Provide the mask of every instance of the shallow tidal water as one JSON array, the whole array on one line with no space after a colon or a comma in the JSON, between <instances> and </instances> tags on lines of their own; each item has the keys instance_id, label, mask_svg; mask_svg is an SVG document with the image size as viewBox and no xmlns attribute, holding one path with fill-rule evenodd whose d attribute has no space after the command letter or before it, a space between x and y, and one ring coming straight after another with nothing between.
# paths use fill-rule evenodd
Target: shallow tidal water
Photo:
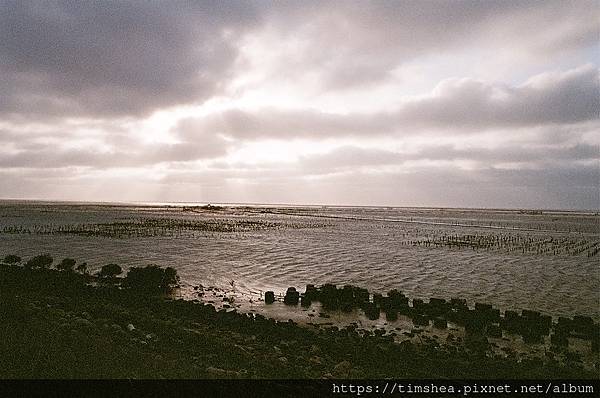
<instances>
[{"instance_id":1,"label":"shallow tidal water","mask_svg":"<svg viewBox=\"0 0 600 398\"><path fill-rule=\"evenodd\" d=\"M288 286L294 286L303 292L305 284L354 284L379 293L396 288L411 298L465 298L471 306L476 302L486 302L502 309L533 309L555 316L591 315L595 320L600 320L600 254L594 251L600 247L600 216L589 212L525 212L502 210L395 208L232 206L209 209L142 205L96 205L0 201L0 256L16 254L26 259L39 253L49 253L58 261L66 256L87 262L93 271L108 263L119 263L123 268L155 264L178 269L184 289L202 284L258 296L268 289L282 294ZM149 227L147 220L177 220L178 222ZM201 226L186 227L187 223L211 223L207 230ZM234 225L226 230L211 227L222 224ZM256 223L257 227L246 227L246 222ZM116 224L121 226L118 233L114 233ZM89 231L104 231L94 235Z\"/></svg>"}]
</instances>

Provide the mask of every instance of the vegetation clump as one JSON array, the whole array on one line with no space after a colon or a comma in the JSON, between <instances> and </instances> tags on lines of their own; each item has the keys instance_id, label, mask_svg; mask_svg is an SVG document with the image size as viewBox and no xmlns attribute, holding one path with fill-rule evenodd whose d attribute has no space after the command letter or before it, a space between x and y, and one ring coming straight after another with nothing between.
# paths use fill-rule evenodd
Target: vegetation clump
<instances>
[{"instance_id":1,"label":"vegetation clump","mask_svg":"<svg viewBox=\"0 0 600 398\"><path fill-rule=\"evenodd\" d=\"M130 268L124 280L122 285L126 288L139 291L152 292L168 292L177 285L178 281L177 271L173 267L161 268L155 265L150 265L145 267L134 267Z\"/></svg>"},{"instance_id":2,"label":"vegetation clump","mask_svg":"<svg viewBox=\"0 0 600 398\"><path fill-rule=\"evenodd\" d=\"M52 265L53 261L53 258L48 254L42 254L37 256L36 256L27 261L25 265L26 268L43 269L48 268Z\"/></svg>"},{"instance_id":3,"label":"vegetation clump","mask_svg":"<svg viewBox=\"0 0 600 398\"><path fill-rule=\"evenodd\" d=\"M16 255L8 255L4 257L3 262L4 263L10 265L18 264L22 261L21 257L20 257Z\"/></svg>"},{"instance_id":4,"label":"vegetation clump","mask_svg":"<svg viewBox=\"0 0 600 398\"><path fill-rule=\"evenodd\" d=\"M65 258L55 267L59 270L64 271L73 271L73 269L77 261L71 258Z\"/></svg>"},{"instance_id":5,"label":"vegetation clump","mask_svg":"<svg viewBox=\"0 0 600 398\"><path fill-rule=\"evenodd\" d=\"M111 263L111 264L104 265L98 273L98 277L102 279L113 279L115 278L122 273L122 269L119 265Z\"/></svg>"}]
</instances>

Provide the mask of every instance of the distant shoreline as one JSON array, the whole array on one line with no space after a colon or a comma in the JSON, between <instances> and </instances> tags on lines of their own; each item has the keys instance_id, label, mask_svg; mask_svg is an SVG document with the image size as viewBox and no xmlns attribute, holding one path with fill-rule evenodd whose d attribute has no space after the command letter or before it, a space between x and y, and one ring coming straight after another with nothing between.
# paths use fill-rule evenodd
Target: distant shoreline
<instances>
[{"instance_id":1,"label":"distant shoreline","mask_svg":"<svg viewBox=\"0 0 600 398\"><path fill-rule=\"evenodd\" d=\"M228 207L281 208L335 209L372 209L383 210L388 209L392 210L396 209L400 210L463 211L499 213L520 213L527 214L531 212L542 212L545 214L572 214L599 215L600 209L563 209L541 208L507 208L463 207L412 206L363 205L325 204L304 204L282 203L257 203L251 202L247 203L233 202L165 202L131 201L89 201L63 200L4 198L0 198L0 203L54 205L124 207L161 207L168 208L191 207L199 207L209 205Z\"/></svg>"}]
</instances>

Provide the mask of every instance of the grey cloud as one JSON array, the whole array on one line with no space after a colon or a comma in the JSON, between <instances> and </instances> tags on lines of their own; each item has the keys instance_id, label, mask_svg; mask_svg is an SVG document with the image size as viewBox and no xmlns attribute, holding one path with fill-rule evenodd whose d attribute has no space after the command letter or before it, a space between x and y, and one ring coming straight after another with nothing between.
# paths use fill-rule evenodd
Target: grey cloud
<instances>
[{"instance_id":1,"label":"grey cloud","mask_svg":"<svg viewBox=\"0 0 600 398\"><path fill-rule=\"evenodd\" d=\"M43 113L66 115L116 115L145 113L158 107L203 100L212 96L228 77L237 53L233 40L255 23L258 17L252 5L244 2L232 2L224 3L216 1L163 3L159 2L86 2L62 1L44 3L3 1L0 5L0 78L0 111L4 113L30 114Z\"/></svg>"},{"instance_id":2,"label":"grey cloud","mask_svg":"<svg viewBox=\"0 0 600 398\"><path fill-rule=\"evenodd\" d=\"M419 159L444 160L455 160L459 159L468 160L473 160L482 162L513 163L535 162L544 163L600 159L600 146L581 143L565 147L541 146L527 147L516 145L504 145L500 147L492 149L484 149L478 148L466 149L457 149L447 146L441 146L427 149L413 156Z\"/></svg>"},{"instance_id":3,"label":"grey cloud","mask_svg":"<svg viewBox=\"0 0 600 398\"><path fill-rule=\"evenodd\" d=\"M486 168L474 171L457 169L427 168L409 171L391 171L350 169L345 172L332 172L313 175L308 179L306 173L299 170L282 170L278 168L258 170L217 169L198 172L186 171L169 174L161 180L162 184L184 186L193 191L194 187L219 184L226 185L228 180L238 181L245 187L242 193L238 192L236 199L242 202L305 203L364 205L373 204L376 198L379 205L432 206L446 206L450 203L458 203L466 207L581 209L598 209L598 189L597 182L600 177L600 171L596 165L572 165L564 163L558 163L539 170L513 170Z\"/></svg>"},{"instance_id":4,"label":"grey cloud","mask_svg":"<svg viewBox=\"0 0 600 398\"><path fill-rule=\"evenodd\" d=\"M399 112L399 119L422 125L432 125L452 127L484 128L492 126L504 127L551 124L566 124L598 119L600 106L600 75L597 68L592 65L588 65L562 73L551 73L537 77L520 87L509 87L489 84L471 79L449 80L441 83L437 88L439 95L410 103Z\"/></svg>"},{"instance_id":5,"label":"grey cloud","mask_svg":"<svg viewBox=\"0 0 600 398\"><path fill-rule=\"evenodd\" d=\"M329 114L309 109L289 111L273 109L263 109L254 112L231 110L186 122L187 129L222 134L240 139L308 137L313 138L327 138L345 136L369 136L396 133L408 135L419 133L424 129L453 129L460 132L477 131L493 128L513 128L554 124L571 124L597 120L600 107L600 77L597 67L587 65L562 73L552 73L536 77L526 84L516 87L487 83L471 79L452 79L440 83L433 95L407 102L394 112L363 114L354 113L349 115Z\"/></svg>"},{"instance_id":6,"label":"grey cloud","mask_svg":"<svg viewBox=\"0 0 600 398\"><path fill-rule=\"evenodd\" d=\"M0 114L31 118L37 115L61 117L87 115L107 117L145 114L158 108L206 100L225 89L239 65L239 39L272 27L279 43L297 36L310 43L290 61L282 62L276 74L296 76L305 72L320 75L323 88L344 88L385 79L388 73L402 63L417 56L455 50L466 44L482 42L489 46L495 45L494 33L502 32L502 39L520 44L535 41L532 45L543 49L546 59L550 53L564 53L565 49L580 49L595 45L598 32L594 1L505 2L439 1L369 2L355 1L343 3L324 1L290 3L249 1L149 2L92 2L58 1L41 3L4 0L0 5ZM562 42L550 34L557 25L564 33ZM532 26L536 26L536 34L528 34Z\"/></svg>"},{"instance_id":7,"label":"grey cloud","mask_svg":"<svg viewBox=\"0 0 600 398\"><path fill-rule=\"evenodd\" d=\"M93 179L101 175L111 199L126 199L120 188L126 188L142 200L186 200L208 185L214 195L236 201L315 202L315 198L343 204L346 197L367 204L449 204L499 206L519 204L521 199L533 206L588 207L598 196L597 146L590 137L598 126L600 85L597 64L538 76L519 86L468 79L444 80L433 93L404 102L391 112L329 114L306 102L303 109L232 110L182 122L171 131L179 143L143 145L131 131L151 112L179 104L197 104L224 93L225 105L250 88L230 84L252 66L252 50L245 54L243 45L257 38L274 44L263 70L251 71L249 86L261 88L262 81L253 81L253 71L276 84L289 81L309 82L306 95L322 100L331 92L387 82L391 72L409 62L427 67L451 56L477 57L481 49L513 50L515 69L501 77L513 81L527 71L597 60L598 19L596 1L507 1L485 2L461 1L324 1L290 2L241 1L155 2L91 2L57 1L40 3L0 0L0 178L3 196L96 198L98 182ZM318 145L320 140L352 137L357 143L375 136L391 139L421 135L465 138L479 131L496 137L494 149L428 146L415 153L394 153L384 149L345 147L328 154L302 157L297 164L260 165L230 164L225 155L246 140L305 138ZM442 170L426 167L401 174L388 166L420 159L435 161L470 160L482 163L476 170ZM170 175L158 182L145 168L158 164ZM104 172L113 168L130 168L143 178L132 182L128 173ZM536 166L510 170L497 167L503 163L532 163ZM239 197L238 182L250 185L251 196ZM158 192L181 196L143 197ZM195 160L208 170L195 172ZM98 142L103 148L83 147ZM523 139L512 139L523 132Z\"/></svg>"},{"instance_id":8,"label":"grey cloud","mask_svg":"<svg viewBox=\"0 0 600 398\"><path fill-rule=\"evenodd\" d=\"M543 146L525 147L513 144L493 149L483 148L457 149L450 145L431 145L415 152L401 153L380 149L348 146L339 148L329 153L301 157L299 167L309 173L329 173L342 170L350 170L362 167L373 167L394 165L401 166L406 162L416 160L447 161L464 160L480 162L487 168L496 164L517 163L535 164L539 167L553 167L557 164L571 164L577 161L600 160L600 149L599 145L593 145L581 143L565 147L559 146ZM520 167L521 170L530 167Z\"/></svg>"},{"instance_id":9,"label":"grey cloud","mask_svg":"<svg viewBox=\"0 0 600 398\"><path fill-rule=\"evenodd\" d=\"M419 57L449 53L469 47L492 48L509 44L519 51L535 56L547 63L554 58L595 46L598 38L598 22L594 13L589 11L597 8L595 1L565 1L532 2L522 1L475 2L471 1L397 1L345 2L341 8L336 1L304 2L272 10L275 17L268 20L270 26L274 25L278 35L293 35L310 43L290 60L285 60L274 74L294 78L308 74L319 76L322 86L331 90L343 90L357 86L385 81L397 66ZM555 34L559 28L561 33L559 39Z\"/></svg>"},{"instance_id":10,"label":"grey cloud","mask_svg":"<svg viewBox=\"0 0 600 398\"><path fill-rule=\"evenodd\" d=\"M560 163L543 169L535 170L507 170L488 168L474 171L469 170L429 168L405 172L372 171L352 170L342 173L329 173L308 179L305 172L275 168L258 170L218 169L199 171L185 170L168 172L167 176L157 181L142 178L133 182L128 178L110 182L115 186L122 187L123 194L115 195L115 191L98 193L99 182L95 176L77 174L74 169L58 169L55 178L46 170L25 169L0 170L0 177L6 184L4 197L22 197L52 199L68 198L69 188L76 187L80 198L92 200L148 200L147 192L161 192L152 200L165 201L190 201L207 200L213 202L306 203L363 205L448 206L449 203L466 207L588 209L598 209L598 181L600 173L597 165L572 165Z\"/></svg>"},{"instance_id":11,"label":"grey cloud","mask_svg":"<svg viewBox=\"0 0 600 398\"><path fill-rule=\"evenodd\" d=\"M446 206L445 203L460 203L466 207L501 208L511 207L516 208L583 209L598 209L598 189L597 182L600 176L597 166L589 165L579 166L564 164L539 170L517 170L485 169L474 172L461 170L422 170L406 175L382 175L380 183L387 182L399 197L418 205L428 204L438 206Z\"/></svg>"},{"instance_id":12,"label":"grey cloud","mask_svg":"<svg viewBox=\"0 0 600 398\"><path fill-rule=\"evenodd\" d=\"M418 160L441 161L469 160L479 162L477 170L496 169L496 165L511 163L522 164L514 173L523 172L531 172L531 165L538 169L552 169L570 167L578 162L600 160L600 149L599 145L579 144L568 146L547 146L523 147L513 144L494 149L480 148L458 149L448 145L433 145L427 146L416 152L402 153L382 149L351 146L344 146L327 153L303 156L295 163L280 164L276 166L263 164L230 163L219 161L213 161L207 164L207 168L200 173L185 168L178 170L174 168L169 169L173 172L167 181L192 182L199 175L210 174L224 179L231 178L249 180L303 178L307 176L317 176L347 174L366 169L377 173L387 169L381 166L403 166L406 162ZM432 169L429 165L418 169Z\"/></svg>"},{"instance_id":13,"label":"grey cloud","mask_svg":"<svg viewBox=\"0 0 600 398\"><path fill-rule=\"evenodd\" d=\"M0 168L8 169L13 168L60 168L72 166L82 166L103 169L107 168L136 167L148 166L165 162L187 162L208 159L225 155L228 147L228 143L216 137L206 137L199 142L190 141L182 143L168 144L156 144L143 146L139 145L133 149L118 148L115 152L104 152L91 149L63 149L41 144L30 144L20 146L20 151L15 153L0 153Z\"/></svg>"},{"instance_id":14,"label":"grey cloud","mask_svg":"<svg viewBox=\"0 0 600 398\"><path fill-rule=\"evenodd\" d=\"M205 133L209 132L218 133L235 138L243 139L278 138L284 139L298 137L327 138L346 135L379 134L389 132L394 128L388 115L365 115L353 114L346 117L335 114L329 114L312 110L302 110L288 111L268 108L253 113L235 109L197 119L191 119L185 122L189 135L195 131Z\"/></svg>"}]
</instances>

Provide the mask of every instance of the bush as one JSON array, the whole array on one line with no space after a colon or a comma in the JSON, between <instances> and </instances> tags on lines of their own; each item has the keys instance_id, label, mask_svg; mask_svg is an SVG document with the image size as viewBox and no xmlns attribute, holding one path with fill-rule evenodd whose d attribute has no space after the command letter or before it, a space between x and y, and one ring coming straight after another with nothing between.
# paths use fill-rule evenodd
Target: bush
<instances>
[{"instance_id":1,"label":"bush","mask_svg":"<svg viewBox=\"0 0 600 398\"><path fill-rule=\"evenodd\" d=\"M21 257L14 255L7 255L3 260L4 263L7 264L11 264L11 265L20 263L22 261Z\"/></svg>"},{"instance_id":2,"label":"bush","mask_svg":"<svg viewBox=\"0 0 600 398\"><path fill-rule=\"evenodd\" d=\"M34 257L27 261L25 265L26 268L48 268L52 265L53 259L50 255L46 254L42 254Z\"/></svg>"},{"instance_id":3,"label":"bush","mask_svg":"<svg viewBox=\"0 0 600 398\"><path fill-rule=\"evenodd\" d=\"M99 278L109 279L114 278L118 275L122 273L122 269L119 265L115 264L108 264L104 266L103 266L98 274Z\"/></svg>"},{"instance_id":4,"label":"bush","mask_svg":"<svg viewBox=\"0 0 600 398\"><path fill-rule=\"evenodd\" d=\"M55 267L59 270L66 271L72 271L76 263L75 259L69 258L65 258Z\"/></svg>"},{"instance_id":5,"label":"bush","mask_svg":"<svg viewBox=\"0 0 600 398\"><path fill-rule=\"evenodd\" d=\"M177 285L178 281L177 271L172 267L168 267L164 269L154 265L150 265L142 268L133 267L129 270L122 285L128 288L141 291L152 292L166 292L168 291Z\"/></svg>"}]
</instances>

